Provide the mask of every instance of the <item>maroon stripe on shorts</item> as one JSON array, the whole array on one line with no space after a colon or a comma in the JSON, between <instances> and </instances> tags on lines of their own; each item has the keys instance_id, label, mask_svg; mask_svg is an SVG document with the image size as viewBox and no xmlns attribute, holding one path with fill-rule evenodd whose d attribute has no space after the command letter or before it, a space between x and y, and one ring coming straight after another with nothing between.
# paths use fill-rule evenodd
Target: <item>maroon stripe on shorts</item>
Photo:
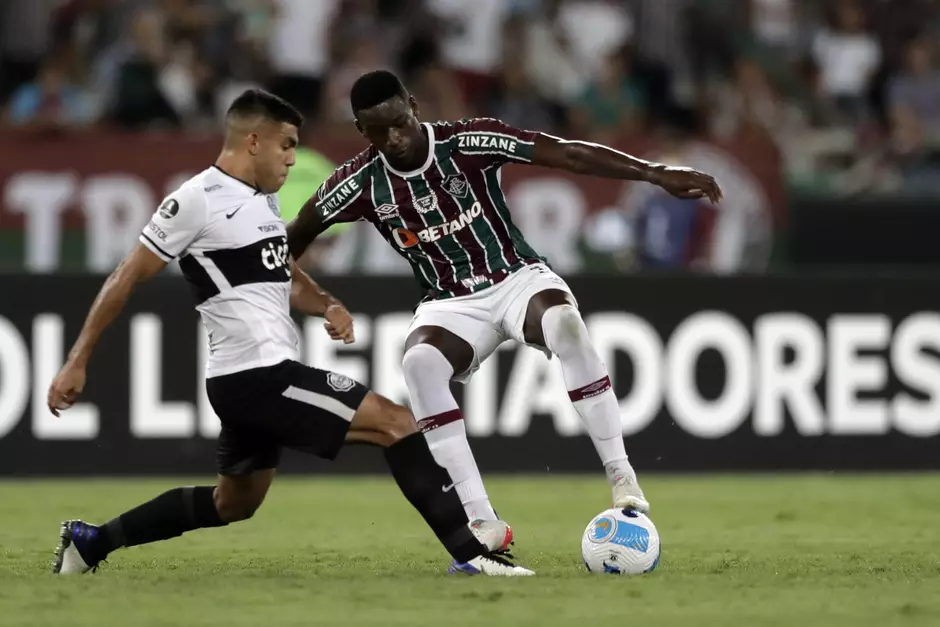
<instances>
[{"instance_id":1,"label":"maroon stripe on shorts","mask_svg":"<svg viewBox=\"0 0 940 627\"><path fill-rule=\"evenodd\" d=\"M417 423L418 427L423 434L438 428L462 419L462 412L458 409L457 409L421 419Z\"/></svg>"},{"instance_id":2,"label":"maroon stripe on shorts","mask_svg":"<svg viewBox=\"0 0 940 627\"><path fill-rule=\"evenodd\" d=\"M608 375L601 379L581 388L567 392L571 401L575 402L594 397L599 395L611 389L611 383Z\"/></svg>"}]
</instances>

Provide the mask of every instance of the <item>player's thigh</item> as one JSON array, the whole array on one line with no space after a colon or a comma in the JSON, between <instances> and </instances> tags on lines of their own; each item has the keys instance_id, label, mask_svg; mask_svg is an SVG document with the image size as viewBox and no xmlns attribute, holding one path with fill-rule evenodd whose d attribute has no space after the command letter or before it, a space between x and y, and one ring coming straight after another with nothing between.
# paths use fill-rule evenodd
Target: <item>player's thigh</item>
<instances>
[{"instance_id":1,"label":"player's thigh","mask_svg":"<svg viewBox=\"0 0 940 627\"><path fill-rule=\"evenodd\" d=\"M256 414L251 411L252 407L246 407L245 415L234 419L227 411L225 418L219 417L224 421L216 443L217 471L220 477L230 478L232 482L247 481L258 474L278 468L281 457L281 446L267 434L264 429L255 428L253 424Z\"/></svg>"},{"instance_id":2,"label":"player's thigh","mask_svg":"<svg viewBox=\"0 0 940 627\"><path fill-rule=\"evenodd\" d=\"M505 339L498 327L490 320L489 311L475 303L454 300L425 303L419 307L410 325L406 342L406 349L418 343L428 343L434 345L447 357L454 369L453 381L467 382L481 365Z\"/></svg>"},{"instance_id":3,"label":"player's thigh","mask_svg":"<svg viewBox=\"0 0 940 627\"><path fill-rule=\"evenodd\" d=\"M265 425L258 417L263 411L262 400L268 393L270 386L268 379L269 368L260 368L207 379L206 388L209 400L221 423L221 429L216 443L217 471L220 476L238 478L252 476L255 472L271 470L278 466L281 455L280 445L265 432Z\"/></svg>"},{"instance_id":4,"label":"player's thigh","mask_svg":"<svg viewBox=\"0 0 940 627\"><path fill-rule=\"evenodd\" d=\"M537 264L520 270L517 276L513 277L509 292L500 307L500 322L502 332L508 337L518 342L545 350L545 343L541 328L541 318L545 311L555 305L569 304L577 308L577 302L567 283L559 276L545 265Z\"/></svg>"}]
</instances>

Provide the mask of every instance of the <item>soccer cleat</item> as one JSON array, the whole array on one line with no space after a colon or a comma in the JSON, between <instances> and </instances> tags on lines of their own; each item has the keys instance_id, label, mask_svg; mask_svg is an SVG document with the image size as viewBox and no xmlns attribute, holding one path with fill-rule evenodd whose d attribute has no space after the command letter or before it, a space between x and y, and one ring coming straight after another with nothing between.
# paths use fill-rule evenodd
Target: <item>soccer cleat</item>
<instances>
[{"instance_id":1,"label":"soccer cleat","mask_svg":"<svg viewBox=\"0 0 940 627\"><path fill-rule=\"evenodd\" d=\"M506 576L510 577L521 576L531 576L536 575L534 571L513 564L510 560L512 556L507 553L490 553L479 556L470 560L466 563L453 562L448 572L454 574L497 576Z\"/></svg>"},{"instance_id":2,"label":"soccer cleat","mask_svg":"<svg viewBox=\"0 0 940 627\"><path fill-rule=\"evenodd\" d=\"M53 574L80 574L97 570L100 560L91 560L88 556L90 552L88 548L88 543L98 532L98 527L79 520L69 520L62 523L60 533L60 541L55 551L55 558L53 564Z\"/></svg>"},{"instance_id":3,"label":"soccer cleat","mask_svg":"<svg viewBox=\"0 0 940 627\"><path fill-rule=\"evenodd\" d=\"M505 551L512 545L514 541L512 529L508 524L501 520L486 520L478 519L469 523L471 529L477 540L487 548L490 552L498 552Z\"/></svg>"},{"instance_id":4,"label":"soccer cleat","mask_svg":"<svg viewBox=\"0 0 940 627\"><path fill-rule=\"evenodd\" d=\"M631 509L645 514L649 514L650 504L646 499L642 490L639 486L634 472L631 471L627 473L620 473L614 476L611 481L612 497L612 507L620 509Z\"/></svg>"}]
</instances>

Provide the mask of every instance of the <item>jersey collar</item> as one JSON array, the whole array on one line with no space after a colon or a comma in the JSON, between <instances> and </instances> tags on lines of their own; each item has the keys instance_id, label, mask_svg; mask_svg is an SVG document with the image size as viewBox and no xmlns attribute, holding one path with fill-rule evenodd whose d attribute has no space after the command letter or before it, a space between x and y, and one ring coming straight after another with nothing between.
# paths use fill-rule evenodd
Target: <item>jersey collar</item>
<instances>
[{"instance_id":1,"label":"jersey collar","mask_svg":"<svg viewBox=\"0 0 940 627\"><path fill-rule=\"evenodd\" d=\"M419 168L410 172L400 172L390 165L386 159L385 155L380 152L379 154L386 169L399 177L406 178L423 174L430 167L434 160L435 152L435 136L433 126L426 122L421 124L427 130L428 144L428 155L424 164Z\"/></svg>"},{"instance_id":2,"label":"jersey collar","mask_svg":"<svg viewBox=\"0 0 940 627\"><path fill-rule=\"evenodd\" d=\"M261 190L255 186L239 178L232 175L213 163L212 168L213 168L228 178L248 188L255 194L262 194Z\"/></svg>"}]
</instances>

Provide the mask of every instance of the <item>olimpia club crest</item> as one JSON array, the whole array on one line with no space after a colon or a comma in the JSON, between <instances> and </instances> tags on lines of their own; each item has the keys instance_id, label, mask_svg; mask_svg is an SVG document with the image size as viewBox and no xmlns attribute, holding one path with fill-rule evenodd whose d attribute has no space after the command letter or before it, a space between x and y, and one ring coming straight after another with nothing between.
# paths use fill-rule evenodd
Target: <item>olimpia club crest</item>
<instances>
[{"instance_id":1,"label":"olimpia club crest","mask_svg":"<svg viewBox=\"0 0 940 627\"><path fill-rule=\"evenodd\" d=\"M266 195L266 199L268 206L275 216L279 218L281 217L278 200L276 195L270 194Z\"/></svg>"}]
</instances>

